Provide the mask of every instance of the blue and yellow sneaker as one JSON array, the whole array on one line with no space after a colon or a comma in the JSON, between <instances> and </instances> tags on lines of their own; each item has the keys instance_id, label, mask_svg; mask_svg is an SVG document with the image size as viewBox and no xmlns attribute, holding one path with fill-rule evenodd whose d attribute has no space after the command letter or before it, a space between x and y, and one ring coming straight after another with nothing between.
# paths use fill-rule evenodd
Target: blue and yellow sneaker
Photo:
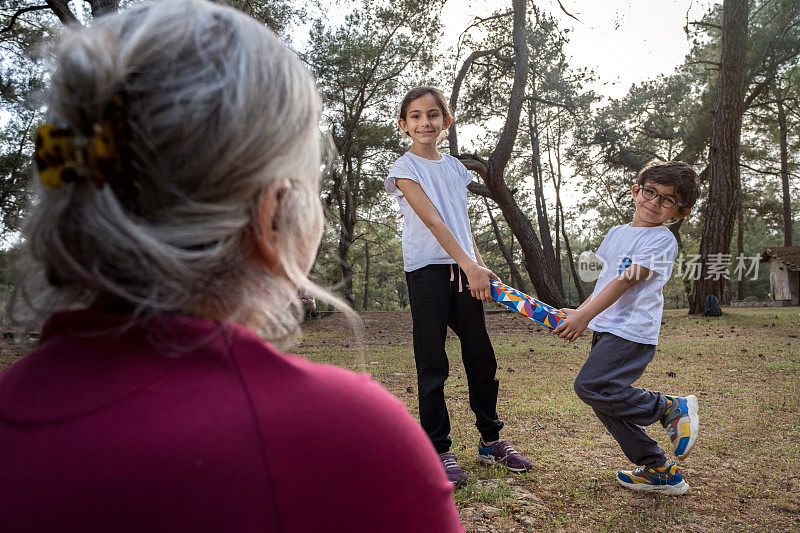
<instances>
[{"instance_id":1,"label":"blue and yellow sneaker","mask_svg":"<svg viewBox=\"0 0 800 533\"><path fill-rule=\"evenodd\" d=\"M661 420L661 424L666 428L672 443L675 456L680 460L685 459L688 455L699 433L698 399L693 395L685 397L666 397L670 402Z\"/></svg>"},{"instance_id":2,"label":"blue and yellow sneaker","mask_svg":"<svg viewBox=\"0 0 800 533\"><path fill-rule=\"evenodd\" d=\"M632 490L657 492L668 495L680 495L686 493L690 488L688 484L683 478L675 462L673 461L661 467L654 468L648 467L641 467L631 471L622 470L617 473L617 481L623 486Z\"/></svg>"}]
</instances>

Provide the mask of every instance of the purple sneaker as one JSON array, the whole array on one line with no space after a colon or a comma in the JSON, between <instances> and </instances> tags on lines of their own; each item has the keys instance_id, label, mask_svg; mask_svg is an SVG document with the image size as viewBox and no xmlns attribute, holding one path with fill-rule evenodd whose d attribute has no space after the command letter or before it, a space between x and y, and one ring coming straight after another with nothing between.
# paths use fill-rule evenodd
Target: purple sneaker
<instances>
[{"instance_id":1,"label":"purple sneaker","mask_svg":"<svg viewBox=\"0 0 800 533\"><path fill-rule=\"evenodd\" d=\"M445 471L448 480L455 485L459 486L467 482L467 477L465 473L457 463L455 454L449 452L438 454Z\"/></svg>"},{"instance_id":2,"label":"purple sneaker","mask_svg":"<svg viewBox=\"0 0 800 533\"><path fill-rule=\"evenodd\" d=\"M513 448L507 440L501 440L491 445L487 445L481 438L479 445L479 450L478 458L483 462L489 464L502 464L508 471L519 473L527 471L533 468L533 464Z\"/></svg>"}]
</instances>

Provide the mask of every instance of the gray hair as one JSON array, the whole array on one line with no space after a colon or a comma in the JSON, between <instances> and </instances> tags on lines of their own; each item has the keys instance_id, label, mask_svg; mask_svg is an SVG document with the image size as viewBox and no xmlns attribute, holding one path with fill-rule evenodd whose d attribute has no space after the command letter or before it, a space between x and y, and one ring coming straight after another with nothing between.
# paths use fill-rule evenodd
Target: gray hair
<instances>
[{"instance_id":1,"label":"gray hair","mask_svg":"<svg viewBox=\"0 0 800 533\"><path fill-rule=\"evenodd\" d=\"M251 326L268 339L277 340L297 331L299 313L298 286L342 307L346 304L307 278L322 234L323 218L319 196L321 160L320 101L312 76L271 31L240 12L201 0L174 0L140 5L119 14L97 19L90 29L68 29L56 46L56 66L48 99L50 112L79 135L89 136L115 93L124 82L128 92L127 117L131 133L132 177L137 192L135 214L126 208L109 186L96 187L91 181L70 183L57 189L43 189L26 229L27 259L8 307L11 320L30 327L57 311L86 307L106 299L131 303L140 315L169 312L229 320ZM265 189L280 182L288 184L276 212L283 276L268 272L251 262L257 231L258 203Z\"/></svg>"}]
</instances>

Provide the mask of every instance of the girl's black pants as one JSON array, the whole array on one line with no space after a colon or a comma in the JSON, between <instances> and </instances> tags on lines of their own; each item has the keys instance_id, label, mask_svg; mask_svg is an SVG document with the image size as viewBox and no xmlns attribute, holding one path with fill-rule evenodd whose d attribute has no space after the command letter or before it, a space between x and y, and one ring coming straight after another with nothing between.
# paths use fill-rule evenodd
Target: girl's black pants
<instances>
[{"instance_id":1,"label":"girl's black pants","mask_svg":"<svg viewBox=\"0 0 800 533\"><path fill-rule=\"evenodd\" d=\"M463 364L467 379L470 406L476 417L476 426L485 441L498 440L503 423L499 420L496 410L499 382L496 376L497 363L486 329L482 302L471 295L467 286L467 278L456 265L434 264L406 273L413 324L413 340L418 386L420 421L438 453L448 452L451 445L449 416L444 397L444 384L449 374L449 366L445 345L448 325L460 339Z\"/></svg>"}]
</instances>

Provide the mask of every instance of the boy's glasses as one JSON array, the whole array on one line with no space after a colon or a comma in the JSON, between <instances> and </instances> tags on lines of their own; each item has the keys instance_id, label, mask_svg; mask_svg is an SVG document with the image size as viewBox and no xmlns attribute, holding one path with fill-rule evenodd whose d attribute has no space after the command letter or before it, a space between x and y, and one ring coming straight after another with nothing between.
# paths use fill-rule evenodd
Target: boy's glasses
<instances>
[{"instance_id":1,"label":"boy's glasses","mask_svg":"<svg viewBox=\"0 0 800 533\"><path fill-rule=\"evenodd\" d=\"M672 196L659 194L656 189L646 186L641 186L637 189L644 199L650 201L659 198L659 205L666 210L676 206L682 207L681 203L677 201Z\"/></svg>"}]
</instances>

